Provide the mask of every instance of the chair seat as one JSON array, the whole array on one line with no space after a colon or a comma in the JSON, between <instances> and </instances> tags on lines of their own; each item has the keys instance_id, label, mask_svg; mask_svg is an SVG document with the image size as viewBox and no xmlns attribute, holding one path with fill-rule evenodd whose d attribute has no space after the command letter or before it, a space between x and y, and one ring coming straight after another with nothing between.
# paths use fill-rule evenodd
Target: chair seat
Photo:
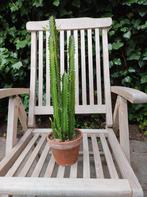
<instances>
[{"instance_id":1,"label":"chair seat","mask_svg":"<svg viewBox=\"0 0 147 197\"><path fill-rule=\"evenodd\" d=\"M0 178L0 192L12 194L23 194L32 195L65 196L131 196L131 192L141 192L142 191L137 179L117 140L112 129L102 129L98 130L86 129L82 129L83 133L83 143L81 144L79 157L77 162L70 167L59 166L55 161L52 155L48 144L46 138L48 130L46 129L36 129L32 130L28 130L18 143L6 157L2 161L0 164L0 175L6 177ZM15 183L15 190L13 187ZM37 191L37 185L39 189Z\"/></svg>"}]
</instances>

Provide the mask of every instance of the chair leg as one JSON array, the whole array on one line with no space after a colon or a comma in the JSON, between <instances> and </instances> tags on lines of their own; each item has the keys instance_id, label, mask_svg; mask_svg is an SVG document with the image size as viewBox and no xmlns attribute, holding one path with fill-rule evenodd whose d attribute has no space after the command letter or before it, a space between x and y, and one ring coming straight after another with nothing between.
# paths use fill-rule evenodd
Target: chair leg
<instances>
[{"instance_id":1,"label":"chair leg","mask_svg":"<svg viewBox=\"0 0 147 197\"><path fill-rule=\"evenodd\" d=\"M118 113L119 119L119 124L120 140L120 144L129 162L130 162L130 149L129 134L128 118L128 112L127 101L122 97L118 96L119 102L119 115Z\"/></svg>"},{"instance_id":2,"label":"chair leg","mask_svg":"<svg viewBox=\"0 0 147 197\"><path fill-rule=\"evenodd\" d=\"M16 134L17 136L17 131L18 115L18 98L16 97L14 98L10 97L9 100L8 115L8 121L7 132L6 147L6 154L8 154L16 143L17 141Z\"/></svg>"}]
</instances>

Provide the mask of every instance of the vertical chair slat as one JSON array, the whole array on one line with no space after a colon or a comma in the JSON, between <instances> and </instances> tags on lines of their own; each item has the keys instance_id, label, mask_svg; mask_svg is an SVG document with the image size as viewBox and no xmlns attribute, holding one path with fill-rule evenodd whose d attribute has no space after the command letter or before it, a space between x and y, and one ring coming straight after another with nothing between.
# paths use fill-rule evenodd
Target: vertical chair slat
<instances>
[{"instance_id":1,"label":"vertical chair slat","mask_svg":"<svg viewBox=\"0 0 147 197\"><path fill-rule=\"evenodd\" d=\"M65 67L64 62L64 31L60 31L60 71L61 77L63 75L64 71L64 65Z\"/></svg>"},{"instance_id":2,"label":"vertical chair slat","mask_svg":"<svg viewBox=\"0 0 147 197\"><path fill-rule=\"evenodd\" d=\"M39 68L38 83L38 89L39 87L38 94L38 105L41 106L42 106L42 102L43 88L43 31L39 31L39 55L38 53L39 57Z\"/></svg>"},{"instance_id":3,"label":"vertical chair slat","mask_svg":"<svg viewBox=\"0 0 147 197\"><path fill-rule=\"evenodd\" d=\"M86 68L85 59L85 34L84 30L82 30L80 31L81 39L81 65L82 81L82 104L85 105L87 104L87 100L86 87L86 70L85 66Z\"/></svg>"},{"instance_id":4,"label":"vertical chair slat","mask_svg":"<svg viewBox=\"0 0 147 197\"><path fill-rule=\"evenodd\" d=\"M96 80L97 84L96 82L97 86L97 104L102 104L102 95L101 80L101 75L100 60L100 40L99 33L99 29L95 29L95 44L96 60Z\"/></svg>"},{"instance_id":5,"label":"vertical chair slat","mask_svg":"<svg viewBox=\"0 0 147 197\"><path fill-rule=\"evenodd\" d=\"M101 161L99 149L96 137L93 133L93 135L91 135L92 142L92 146L94 155L94 159L96 172L96 177L99 178L104 178L104 175L102 166L102 162Z\"/></svg>"},{"instance_id":6,"label":"vertical chair slat","mask_svg":"<svg viewBox=\"0 0 147 197\"><path fill-rule=\"evenodd\" d=\"M88 31L88 58L89 74L89 92L90 104L93 105L94 103L94 92L93 77L93 66L92 51L92 30L90 29L86 30Z\"/></svg>"},{"instance_id":7,"label":"vertical chair slat","mask_svg":"<svg viewBox=\"0 0 147 197\"><path fill-rule=\"evenodd\" d=\"M42 146L46 138L46 135L43 135L40 139L37 145L31 154L31 155L25 164L25 165L22 169L19 175L17 176L21 177L25 177L26 176L34 161Z\"/></svg>"},{"instance_id":8,"label":"vertical chair slat","mask_svg":"<svg viewBox=\"0 0 147 197\"><path fill-rule=\"evenodd\" d=\"M88 142L88 138L87 134L83 134L83 178L90 178L90 168L89 153Z\"/></svg>"},{"instance_id":9,"label":"vertical chair slat","mask_svg":"<svg viewBox=\"0 0 147 197\"><path fill-rule=\"evenodd\" d=\"M31 32L31 68L30 85L30 91L29 108L29 112L28 125L31 127L33 127L35 122L34 115L35 100L36 98L35 93L36 77L36 73L37 57L37 43L36 32Z\"/></svg>"},{"instance_id":10,"label":"vertical chair slat","mask_svg":"<svg viewBox=\"0 0 147 197\"><path fill-rule=\"evenodd\" d=\"M106 122L108 127L112 126L112 113L111 98L110 81L109 64L108 47L108 36L107 34L108 30L106 29L102 29L102 37L103 53L103 62L104 78L104 87L105 95L106 111L107 111L106 114Z\"/></svg>"},{"instance_id":11,"label":"vertical chair slat","mask_svg":"<svg viewBox=\"0 0 147 197\"><path fill-rule=\"evenodd\" d=\"M41 155L41 157L40 157L38 162L37 165L36 165L34 170L31 176L34 177L38 177L39 176L41 171L44 164L49 151L49 147L48 143L47 143Z\"/></svg>"},{"instance_id":12,"label":"vertical chair slat","mask_svg":"<svg viewBox=\"0 0 147 197\"><path fill-rule=\"evenodd\" d=\"M14 97L16 98L10 97L9 99L8 116L7 132L6 145L6 154L7 154L12 151L13 146L15 146L17 142L17 127L18 119L18 115L19 109L18 111L19 103L19 97Z\"/></svg>"},{"instance_id":13,"label":"vertical chair slat","mask_svg":"<svg viewBox=\"0 0 147 197\"><path fill-rule=\"evenodd\" d=\"M79 105L79 70L78 55L78 31L76 30L74 30L74 34L75 46L75 74L76 72L75 79L75 95L76 95L75 99L76 105Z\"/></svg>"},{"instance_id":14,"label":"vertical chair slat","mask_svg":"<svg viewBox=\"0 0 147 197\"><path fill-rule=\"evenodd\" d=\"M49 35L49 31L46 31L46 105L50 106L50 73L49 58L49 49L48 45Z\"/></svg>"},{"instance_id":15,"label":"vertical chair slat","mask_svg":"<svg viewBox=\"0 0 147 197\"><path fill-rule=\"evenodd\" d=\"M114 164L110 151L106 140L104 134L100 134L100 137L102 145L104 152L108 167L110 176L112 177L110 178L118 179L119 178L117 172L117 171Z\"/></svg>"},{"instance_id":16,"label":"vertical chair slat","mask_svg":"<svg viewBox=\"0 0 147 197\"><path fill-rule=\"evenodd\" d=\"M54 169L55 163L55 161L52 154L51 157L45 172L44 177L51 177L52 174Z\"/></svg>"},{"instance_id":17,"label":"vertical chair slat","mask_svg":"<svg viewBox=\"0 0 147 197\"><path fill-rule=\"evenodd\" d=\"M69 66L69 56L68 52L69 42L69 38L71 34L71 31L69 29L67 32L67 69Z\"/></svg>"}]
</instances>

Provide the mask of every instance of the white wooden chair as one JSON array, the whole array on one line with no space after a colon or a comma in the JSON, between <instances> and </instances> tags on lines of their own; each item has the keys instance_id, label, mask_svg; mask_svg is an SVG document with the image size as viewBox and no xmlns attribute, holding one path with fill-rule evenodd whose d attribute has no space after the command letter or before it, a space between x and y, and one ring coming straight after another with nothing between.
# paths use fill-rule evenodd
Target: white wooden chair
<instances>
[{"instance_id":1,"label":"white wooden chair","mask_svg":"<svg viewBox=\"0 0 147 197\"><path fill-rule=\"evenodd\" d=\"M35 128L35 115L52 114L53 110L51 105L50 90L49 68L48 47L48 39L49 33L46 28L49 21L27 22L27 30L31 32L31 66L30 89L21 88L0 89L0 98L9 97L8 122L6 148L6 156L0 163L0 195L7 195L50 196L52 197L59 196L64 196L77 197L82 196L87 197L89 196L98 197L142 197L143 193L142 189L130 165L130 159L129 136L128 123L127 100L133 103L143 103L147 102L147 95L141 91L128 88L115 86L111 87L110 86L108 48L108 41L107 34L112 22L111 18L94 19L94 18L75 18L71 19L56 19L57 26L60 31L60 57L61 75L63 72L67 61L66 52L69 35L73 33L75 40L76 85L76 114L105 114L106 120L105 129L82 129L83 133L83 143L78 162L70 167L57 166L52 156L46 141L46 136L50 129L43 129ZM28 120L19 95L26 93L30 95ZM20 121L25 134L18 142L16 138L18 118ZM113 117L112 115L111 96L111 92L118 94ZM120 142L118 142L113 130L114 126L119 128Z\"/></svg>"}]
</instances>

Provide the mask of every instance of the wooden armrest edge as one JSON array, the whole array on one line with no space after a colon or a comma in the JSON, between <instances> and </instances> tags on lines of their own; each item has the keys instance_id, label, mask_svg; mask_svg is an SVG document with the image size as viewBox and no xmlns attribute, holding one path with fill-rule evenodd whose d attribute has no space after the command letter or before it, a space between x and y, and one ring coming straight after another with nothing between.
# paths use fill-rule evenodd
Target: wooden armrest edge
<instances>
[{"instance_id":1,"label":"wooden armrest edge","mask_svg":"<svg viewBox=\"0 0 147 197\"><path fill-rule=\"evenodd\" d=\"M143 92L142 91L127 87L115 86L111 86L111 92L123 97L127 100L131 102L132 103L147 103L147 94Z\"/></svg>"},{"instance_id":2,"label":"wooden armrest edge","mask_svg":"<svg viewBox=\"0 0 147 197\"><path fill-rule=\"evenodd\" d=\"M5 89L0 89L0 99L7 97L18 95L23 94L29 94L29 88L3 88Z\"/></svg>"}]
</instances>

